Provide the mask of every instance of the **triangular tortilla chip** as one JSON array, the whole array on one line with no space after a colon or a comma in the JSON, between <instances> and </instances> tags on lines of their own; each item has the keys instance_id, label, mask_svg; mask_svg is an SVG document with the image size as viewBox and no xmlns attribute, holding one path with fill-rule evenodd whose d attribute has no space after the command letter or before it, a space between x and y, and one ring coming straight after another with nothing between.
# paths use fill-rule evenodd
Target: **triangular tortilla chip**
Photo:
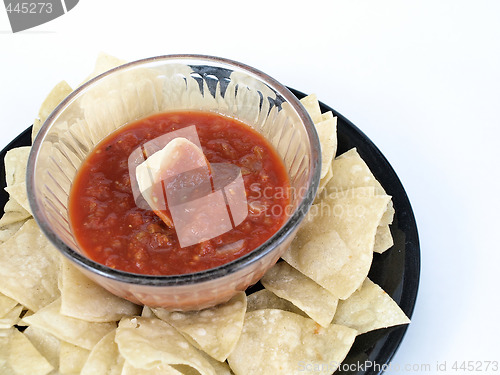
<instances>
[{"instance_id":1,"label":"triangular tortilla chip","mask_svg":"<svg viewBox=\"0 0 500 375\"><path fill-rule=\"evenodd\" d=\"M331 193L358 187L374 186L377 194L385 194L385 191L379 182L375 178L367 165L358 153L356 149L352 149L337 157L332 163L334 176L326 187L328 193Z\"/></svg>"},{"instance_id":2,"label":"triangular tortilla chip","mask_svg":"<svg viewBox=\"0 0 500 375\"><path fill-rule=\"evenodd\" d=\"M370 196L353 196L349 194L338 194L312 207L308 221L301 227L287 252L281 257L289 264L312 279L340 299L346 299L360 286L366 277L371 265L376 231L381 218L390 197L384 195Z\"/></svg>"},{"instance_id":3,"label":"triangular tortilla chip","mask_svg":"<svg viewBox=\"0 0 500 375\"><path fill-rule=\"evenodd\" d=\"M114 322L119 320L124 316L140 314L141 307L112 294L88 278L65 259L62 264L61 291L61 314L91 322Z\"/></svg>"},{"instance_id":4,"label":"triangular tortilla chip","mask_svg":"<svg viewBox=\"0 0 500 375\"><path fill-rule=\"evenodd\" d=\"M394 243L393 240L389 225L385 225L383 226L378 226L375 238L374 248L374 252L378 253L382 253L392 247Z\"/></svg>"},{"instance_id":5,"label":"triangular tortilla chip","mask_svg":"<svg viewBox=\"0 0 500 375\"><path fill-rule=\"evenodd\" d=\"M20 319L20 315L23 309L23 306L19 305L17 305L5 314L4 316L0 317L0 330L3 329L7 329L12 327L19 322Z\"/></svg>"},{"instance_id":6,"label":"triangular tortilla chip","mask_svg":"<svg viewBox=\"0 0 500 375\"><path fill-rule=\"evenodd\" d=\"M238 344L228 358L228 363L236 374L257 374L261 375L300 374L300 364L319 365L316 374L330 375L336 369L323 364L340 364L348 353L354 341L357 332L347 327L333 324L326 328L322 327L312 320L287 311L269 309L253 311L246 314L244 328Z\"/></svg>"},{"instance_id":7,"label":"triangular tortilla chip","mask_svg":"<svg viewBox=\"0 0 500 375\"><path fill-rule=\"evenodd\" d=\"M7 186L13 185L19 182L24 182L26 179L26 173L28 158L31 150L31 146L24 146L11 149L6 154L4 159L5 167L5 177Z\"/></svg>"},{"instance_id":8,"label":"triangular tortilla chip","mask_svg":"<svg viewBox=\"0 0 500 375\"><path fill-rule=\"evenodd\" d=\"M79 375L92 375L96 374L117 375L121 375L124 364L124 358L120 355L117 344L114 342L116 330L113 330L103 337L94 347L90 353Z\"/></svg>"},{"instance_id":9,"label":"triangular tortilla chip","mask_svg":"<svg viewBox=\"0 0 500 375\"><path fill-rule=\"evenodd\" d=\"M28 198L27 193L26 186L26 182L18 182L18 183L6 187L5 189L9 194L11 198L11 199L15 199L22 207L25 210L30 213L30 217L31 215L31 209Z\"/></svg>"},{"instance_id":10,"label":"triangular tortilla chip","mask_svg":"<svg viewBox=\"0 0 500 375\"><path fill-rule=\"evenodd\" d=\"M6 330L4 335L0 335L0 373L5 374L20 374L41 375L45 375L49 373L53 370L53 366L38 352L28 339L19 331L15 328L11 328Z\"/></svg>"},{"instance_id":11,"label":"triangular tortilla chip","mask_svg":"<svg viewBox=\"0 0 500 375\"><path fill-rule=\"evenodd\" d=\"M36 311L57 299L60 294L57 283L61 256L41 231L33 219L30 219L7 241L0 245L0 287L0 292L17 301L31 310Z\"/></svg>"},{"instance_id":12,"label":"triangular tortilla chip","mask_svg":"<svg viewBox=\"0 0 500 375\"><path fill-rule=\"evenodd\" d=\"M5 226L0 227L0 244L4 243L17 233L20 228L24 225L26 221L24 220L25 221L20 221L9 224Z\"/></svg>"},{"instance_id":13,"label":"triangular tortilla chip","mask_svg":"<svg viewBox=\"0 0 500 375\"><path fill-rule=\"evenodd\" d=\"M89 355L90 350L62 341L61 340L60 347L59 366L59 370L61 374L79 374Z\"/></svg>"},{"instance_id":14,"label":"triangular tortilla chip","mask_svg":"<svg viewBox=\"0 0 500 375\"><path fill-rule=\"evenodd\" d=\"M154 313L161 319L169 323L189 339L197 347L219 361L224 361L236 344L241 333L247 304L246 300L246 296L244 292L240 292L228 302L206 309L200 311L186 312L169 312L163 309L157 308L153 309Z\"/></svg>"},{"instance_id":15,"label":"triangular tortilla chip","mask_svg":"<svg viewBox=\"0 0 500 375\"><path fill-rule=\"evenodd\" d=\"M258 291L251 294L247 297L247 312L258 310L267 309L278 309L295 313L304 317L308 317L306 313L301 310L291 302L285 299L279 297L268 289L262 289Z\"/></svg>"},{"instance_id":16,"label":"triangular tortilla chip","mask_svg":"<svg viewBox=\"0 0 500 375\"><path fill-rule=\"evenodd\" d=\"M332 171L334 175L325 187L326 195L356 188L371 187L375 189L375 193L381 195L386 195L385 191L370 170L368 166L361 157L355 148L354 148L335 158L332 164ZM375 252L381 253L391 247L393 243L388 225L392 223L395 211L393 205L392 200L390 200L384 213L380 221L376 236L376 243L374 247Z\"/></svg>"},{"instance_id":17,"label":"triangular tortilla chip","mask_svg":"<svg viewBox=\"0 0 500 375\"><path fill-rule=\"evenodd\" d=\"M326 177L331 167L332 161L335 156L337 148L337 117L333 117L322 121L316 124L316 128L320 142L321 146L322 164L320 178L322 179ZM332 171L332 177L333 175L333 169Z\"/></svg>"},{"instance_id":18,"label":"triangular tortilla chip","mask_svg":"<svg viewBox=\"0 0 500 375\"><path fill-rule=\"evenodd\" d=\"M326 328L332 321L339 299L311 279L284 262L279 262L269 270L260 281L264 287L274 293L279 297L288 300L304 312L311 318Z\"/></svg>"},{"instance_id":19,"label":"triangular tortilla chip","mask_svg":"<svg viewBox=\"0 0 500 375\"><path fill-rule=\"evenodd\" d=\"M215 375L215 371L208 361L179 333L171 325L157 318L128 317L121 320L116 331L115 341L122 356L134 367L148 370L160 365L187 365L194 368L199 371L201 375Z\"/></svg>"},{"instance_id":20,"label":"triangular tortilla chip","mask_svg":"<svg viewBox=\"0 0 500 375\"><path fill-rule=\"evenodd\" d=\"M58 368L59 366L60 340L43 330L32 326L28 326L23 333L30 341L33 345L47 360L54 368Z\"/></svg>"},{"instance_id":21,"label":"triangular tortilla chip","mask_svg":"<svg viewBox=\"0 0 500 375\"><path fill-rule=\"evenodd\" d=\"M333 321L337 324L341 324L355 329L361 334L373 330L381 328L386 328L391 326L410 323L410 320L392 298L379 286L371 281L367 277L361 288L354 293L346 301L340 301Z\"/></svg>"},{"instance_id":22,"label":"triangular tortilla chip","mask_svg":"<svg viewBox=\"0 0 500 375\"><path fill-rule=\"evenodd\" d=\"M327 172L327 173L324 177L320 179L320 183L318 189L315 203L317 203L323 195L324 190L326 186L333 176L333 170L331 164Z\"/></svg>"},{"instance_id":23,"label":"triangular tortilla chip","mask_svg":"<svg viewBox=\"0 0 500 375\"><path fill-rule=\"evenodd\" d=\"M44 101L41 106L39 110L38 118L34 120L32 132L32 142L34 140L44 122L61 101L69 95L73 91L66 81L61 81L53 88Z\"/></svg>"},{"instance_id":24,"label":"triangular tortilla chip","mask_svg":"<svg viewBox=\"0 0 500 375\"><path fill-rule=\"evenodd\" d=\"M302 104L315 124L322 121L322 116L321 111L318 100L316 94L311 94L301 99L300 98L301 105Z\"/></svg>"},{"instance_id":25,"label":"triangular tortilla chip","mask_svg":"<svg viewBox=\"0 0 500 375\"><path fill-rule=\"evenodd\" d=\"M7 202L4 207L4 214L0 220L0 228L5 228L12 224L23 222L32 215L26 210L14 199L10 198Z\"/></svg>"},{"instance_id":26,"label":"triangular tortilla chip","mask_svg":"<svg viewBox=\"0 0 500 375\"><path fill-rule=\"evenodd\" d=\"M0 293L0 318L4 316L15 307L18 303L18 302Z\"/></svg>"},{"instance_id":27,"label":"triangular tortilla chip","mask_svg":"<svg viewBox=\"0 0 500 375\"><path fill-rule=\"evenodd\" d=\"M59 299L28 317L23 317L23 320L29 324L44 330L63 341L89 350L93 348L98 341L109 332L116 328L116 323L94 323L65 316L60 313L60 309L61 303Z\"/></svg>"},{"instance_id":28,"label":"triangular tortilla chip","mask_svg":"<svg viewBox=\"0 0 500 375\"><path fill-rule=\"evenodd\" d=\"M103 52L100 52L96 60L92 73L88 76L86 78L82 83L82 84L99 75L107 71L124 64L128 62Z\"/></svg>"},{"instance_id":29,"label":"triangular tortilla chip","mask_svg":"<svg viewBox=\"0 0 500 375\"><path fill-rule=\"evenodd\" d=\"M133 367L130 363L126 362L125 361L121 375L187 375L177 370L171 366L163 364L160 364L150 369L142 369ZM200 374L197 371L196 374Z\"/></svg>"}]
</instances>

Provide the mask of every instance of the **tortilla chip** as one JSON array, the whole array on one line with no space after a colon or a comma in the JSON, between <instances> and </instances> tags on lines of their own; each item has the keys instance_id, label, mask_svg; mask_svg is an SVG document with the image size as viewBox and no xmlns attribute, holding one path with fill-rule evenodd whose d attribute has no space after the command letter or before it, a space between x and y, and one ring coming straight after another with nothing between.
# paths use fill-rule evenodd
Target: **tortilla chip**
<instances>
[{"instance_id":1,"label":"tortilla chip","mask_svg":"<svg viewBox=\"0 0 500 375\"><path fill-rule=\"evenodd\" d=\"M19 213L25 215L24 217L19 219L20 220L26 218L28 218L30 215L17 201L13 199L9 199L6 203L4 207L4 214L12 212L13 213ZM0 225L9 224L3 221L1 223L0 221Z\"/></svg>"},{"instance_id":2,"label":"tortilla chip","mask_svg":"<svg viewBox=\"0 0 500 375\"><path fill-rule=\"evenodd\" d=\"M32 326L28 326L23 333L30 341L35 348L39 351L54 368L58 368L59 366L60 340L48 333L41 329Z\"/></svg>"},{"instance_id":3,"label":"tortilla chip","mask_svg":"<svg viewBox=\"0 0 500 375\"><path fill-rule=\"evenodd\" d=\"M0 318L4 317L7 313L11 311L18 303L18 302L0 293Z\"/></svg>"},{"instance_id":4,"label":"tortilla chip","mask_svg":"<svg viewBox=\"0 0 500 375\"><path fill-rule=\"evenodd\" d=\"M65 259L62 264L61 291L61 314L71 317L93 322L115 322L119 320L124 316L132 315L136 315L140 313L141 307L112 294L85 276L74 266Z\"/></svg>"},{"instance_id":5,"label":"tortilla chip","mask_svg":"<svg viewBox=\"0 0 500 375\"><path fill-rule=\"evenodd\" d=\"M324 198L323 202L328 203L335 200L335 199L342 198L365 197L372 197L376 195L375 188L371 186L361 187L352 188L340 191L332 192Z\"/></svg>"},{"instance_id":6,"label":"tortilla chip","mask_svg":"<svg viewBox=\"0 0 500 375\"><path fill-rule=\"evenodd\" d=\"M114 330L103 337L95 346L92 350L80 373L82 375L106 374L107 375L121 375L124 364L124 358L119 354L118 347L114 340L116 331Z\"/></svg>"},{"instance_id":7,"label":"tortilla chip","mask_svg":"<svg viewBox=\"0 0 500 375\"><path fill-rule=\"evenodd\" d=\"M370 170L355 148L354 148L336 158L332 165L335 177L330 180L325 189L328 194L355 188L371 186L375 189L375 193L381 195L386 195L385 191ZM388 225L392 223L395 211L393 205L392 200L390 200L379 224L380 228L377 231L376 243L374 247L375 252L381 253L391 247L393 244L392 236Z\"/></svg>"},{"instance_id":8,"label":"tortilla chip","mask_svg":"<svg viewBox=\"0 0 500 375\"><path fill-rule=\"evenodd\" d=\"M326 186L329 182L333 176L333 170L331 164L326 175L322 178L320 180L319 186L317 192L316 199L318 202L323 194L323 193Z\"/></svg>"},{"instance_id":9,"label":"tortilla chip","mask_svg":"<svg viewBox=\"0 0 500 375\"><path fill-rule=\"evenodd\" d=\"M353 343L357 332L347 327L333 324L325 328L320 326L312 320L287 311L269 309L252 311L246 314L244 328L238 344L228 358L229 365L236 375L246 375L257 374L261 375L290 374L299 374L301 370L301 364L312 364L323 365L315 373L329 375L335 370L330 364L340 364L347 354Z\"/></svg>"},{"instance_id":10,"label":"tortilla chip","mask_svg":"<svg viewBox=\"0 0 500 375\"><path fill-rule=\"evenodd\" d=\"M8 186L4 189L10 194L11 199L15 199L22 207L25 210L30 213L30 217L31 215L31 209L27 195L26 184L25 182L20 182L13 185Z\"/></svg>"},{"instance_id":11,"label":"tortilla chip","mask_svg":"<svg viewBox=\"0 0 500 375\"><path fill-rule=\"evenodd\" d=\"M163 91L163 83L157 78L158 70L145 68L136 70L124 70L118 75L108 78L103 85L95 86L89 94L81 98L80 105L82 109L86 132L86 143L91 142L94 146L105 137L131 119L139 119L151 114L157 113L162 109ZM118 90L110 90L109 86L115 84L122 88ZM126 86L126 82L133 82L133 85ZM104 103L102 99L103 95L107 98Z\"/></svg>"},{"instance_id":12,"label":"tortilla chip","mask_svg":"<svg viewBox=\"0 0 500 375\"><path fill-rule=\"evenodd\" d=\"M154 308L153 311L159 318L167 322L173 326L181 333L195 346L219 361L224 361L236 344L241 333L247 304L245 292L240 292L229 301L211 308L205 309L200 311L184 312L169 312L160 308Z\"/></svg>"},{"instance_id":13,"label":"tortilla chip","mask_svg":"<svg viewBox=\"0 0 500 375\"><path fill-rule=\"evenodd\" d=\"M187 365L194 368L199 371L201 375L215 375L215 371L208 361L179 333L171 325L157 318L128 317L121 320L116 331L115 341L118 345L119 350L121 354L133 367L147 370L152 369L159 365Z\"/></svg>"},{"instance_id":14,"label":"tortilla chip","mask_svg":"<svg viewBox=\"0 0 500 375\"><path fill-rule=\"evenodd\" d=\"M383 226L378 226L375 238L374 248L374 252L381 253L382 253L392 247L394 243L393 240L389 225L385 225Z\"/></svg>"},{"instance_id":15,"label":"tortilla chip","mask_svg":"<svg viewBox=\"0 0 500 375\"><path fill-rule=\"evenodd\" d=\"M216 360L207 354L202 351L198 352L208 361L215 371L216 375L234 375L229 366L226 362L220 362ZM199 375L199 372L195 369L191 367L184 365L172 365L171 367L176 370L180 373L184 375Z\"/></svg>"},{"instance_id":16,"label":"tortilla chip","mask_svg":"<svg viewBox=\"0 0 500 375\"><path fill-rule=\"evenodd\" d=\"M323 210L327 210L331 209L327 206L335 204L335 201L340 198L359 197L372 197L376 195L374 187L357 187L335 192L327 193L325 190L323 195L316 200L315 204L309 212L310 220L315 216L323 214Z\"/></svg>"},{"instance_id":17,"label":"tortilla chip","mask_svg":"<svg viewBox=\"0 0 500 375\"><path fill-rule=\"evenodd\" d=\"M333 322L337 324L341 324L352 328L356 330L361 334L373 330L397 325L410 323L410 320L392 298L379 286L371 281L367 277L361 288L355 292L346 301L340 301Z\"/></svg>"},{"instance_id":18,"label":"tortilla chip","mask_svg":"<svg viewBox=\"0 0 500 375\"><path fill-rule=\"evenodd\" d=\"M38 328L42 329L63 341L89 350L93 348L101 338L116 327L116 323L95 323L69 317L61 314L60 311L61 301L59 299L28 317L22 319L29 324Z\"/></svg>"},{"instance_id":19,"label":"tortilla chip","mask_svg":"<svg viewBox=\"0 0 500 375\"><path fill-rule=\"evenodd\" d=\"M96 60L93 72L81 83L84 83L97 76L107 71L124 64L128 62L108 54L101 52L98 56L97 60Z\"/></svg>"},{"instance_id":20,"label":"tortilla chip","mask_svg":"<svg viewBox=\"0 0 500 375\"><path fill-rule=\"evenodd\" d=\"M41 128L43 124L43 122L38 118L37 118L33 120L32 131L31 137L32 143L33 143Z\"/></svg>"},{"instance_id":21,"label":"tortilla chip","mask_svg":"<svg viewBox=\"0 0 500 375\"><path fill-rule=\"evenodd\" d=\"M18 231L25 223L25 221L21 221L19 222L13 223L6 226L0 228L0 244L4 243L5 242L15 235Z\"/></svg>"},{"instance_id":22,"label":"tortilla chip","mask_svg":"<svg viewBox=\"0 0 500 375\"><path fill-rule=\"evenodd\" d=\"M359 277L351 274L356 267L357 260L352 258L353 252L344 242L336 231L331 231L318 234L314 236L308 234L310 224L300 229L296 237L287 251L283 254L282 258L292 266L300 271L336 296L341 297L350 296L351 290L356 289L357 281L351 279Z\"/></svg>"},{"instance_id":23,"label":"tortilla chip","mask_svg":"<svg viewBox=\"0 0 500 375\"><path fill-rule=\"evenodd\" d=\"M202 351L199 352L203 355L203 356L211 365L215 371L216 375L233 375L233 373L230 368L227 362L221 362L216 360ZM190 374L184 368L184 370L179 367L181 366L175 366L173 367L181 371L186 375ZM196 372L192 375L197 375L198 373ZM195 371L197 370L192 369Z\"/></svg>"},{"instance_id":24,"label":"tortilla chip","mask_svg":"<svg viewBox=\"0 0 500 375\"><path fill-rule=\"evenodd\" d=\"M20 229L27 219L31 217L31 214L26 210L14 199L10 198L7 202L4 207L4 213L0 219L0 244L6 241L16 233Z\"/></svg>"},{"instance_id":25,"label":"tortilla chip","mask_svg":"<svg viewBox=\"0 0 500 375\"><path fill-rule=\"evenodd\" d=\"M385 191L381 185L376 179L365 162L358 153L356 149L352 149L347 152L337 157L332 163L334 176L326 188L329 194L331 193L358 187L373 186L376 190L376 194L385 194Z\"/></svg>"},{"instance_id":26,"label":"tortilla chip","mask_svg":"<svg viewBox=\"0 0 500 375\"><path fill-rule=\"evenodd\" d=\"M358 254L363 254L373 250L374 239L378 225L391 197L384 195L378 195L373 197L357 196L350 197L342 196L333 199L326 208L331 208L322 214L322 219L328 221L319 224L325 226L329 222L331 227L337 231L346 244Z\"/></svg>"},{"instance_id":27,"label":"tortilla chip","mask_svg":"<svg viewBox=\"0 0 500 375\"><path fill-rule=\"evenodd\" d=\"M153 318L156 317L154 313L151 308L147 306L143 306L142 313L141 312L141 317L149 318Z\"/></svg>"},{"instance_id":28,"label":"tortilla chip","mask_svg":"<svg viewBox=\"0 0 500 375\"><path fill-rule=\"evenodd\" d=\"M5 167L5 177L7 186L13 185L19 182L24 182L26 179L26 173L28 158L31 150L31 146L24 146L11 149L6 154L4 159Z\"/></svg>"},{"instance_id":29,"label":"tortilla chip","mask_svg":"<svg viewBox=\"0 0 500 375\"><path fill-rule=\"evenodd\" d=\"M321 122L322 120L322 116L321 111L318 100L316 94L311 94L301 99L300 98L301 105L302 104L315 124Z\"/></svg>"},{"instance_id":30,"label":"tortilla chip","mask_svg":"<svg viewBox=\"0 0 500 375\"><path fill-rule=\"evenodd\" d=\"M305 317L308 317L306 313L301 310L291 302L285 299L279 297L268 289L263 289L249 295L247 298L247 312L258 310L267 309L278 309L295 313Z\"/></svg>"},{"instance_id":31,"label":"tortilla chip","mask_svg":"<svg viewBox=\"0 0 500 375\"><path fill-rule=\"evenodd\" d=\"M330 118L333 118L334 117L332 111L327 111L329 112L322 113L321 116L322 121L326 120Z\"/></svg>"},{"instance_id":32,"label":"tortilla chip","mask_svg":"<svg viewBox=\"0 0 500 375\"><path fill-rule=\"evenodd\" d=\"M18 305L6 313L3 317L0 317L0 329L7 329L12 327L19 322L20 318L20 315L23 309L23 307L24 306Z\"/></svg>"},{"instance_id":33,"label":"tortilla chip","mask_svg":"<svg viewBox=\"0 0 500 375\"><path fill-rule=\"evenodd\" d=\"M59 370L60 374L79 374L89 355L90 351L81 347L62 341L61 340L60 347Z\"/></svg>"},{"instance_id":34,"label":"tortilla chip","mask_svg":"<svg viewBox=\"0 0 500 375\"><path fill-rule=\"evenodd\" d=\"M335 156L337 148L337 118L335 117L320 122L316 124L316 128L320 142L321 146L322 164L320 178L322 179L327 175L332 163L332 161ZM333 169L332 174L333 176Z\"/></svg>"},{"instance_id":35,"label":"tortilla chip","mask_svg":"<svg viewBox=\"0 0 500 375\"><path fill-rule=\"evenodd\" d=\"M26 175L27 163L31 147L26 146L12 149L7 152L4 160L5 164L6 190L9 194L10 198L4 208L5 213L0 220L0 227L4 227L10 224L24 220L31 216L31 210L27 196L26 185Z\"/></svg>"},{"instance_id":36,"label":"tortilla chip","mask_svg":"<svg viewBox=\"0 0 500 375\"><path fill-rule=\"evenodd\" d=\"M36 311L57 299L60 295L57 284L60 260L60 256L58 252L43 234L33 219L29 219L12 238L0 245L0 286L0 292L17 301L31 310Z\"/></svg>"},{"instance_id":37,"label":"tortilla chip","mask_svg":"<svg viewBox=\"0 0 500 375\"><path fill-rule=\"evenodd\" d=\"M381 226L389 225L392 224L395 213L395 211L392 200L388 203L388 204L387 208L383 215L379 224Z\"/></svg>"},{"instance_id":38,"label":"tortilla chip","mask_svg":"<svg viewBox=\"0 0 500 375\"><path fill-rule=\"evenodd\" d=\"M0 335L0 373L5 374L20 374L41 375L45 375L51 372L53 368L47 360L40 354L26 337L15 328L11 328L2 335Z\"/></svg>"},{"instance_id":39,"label":"tortilla chip","mask_svg":"<svg viewBox=\"0 0 500 375\"><path fill-rule=\"evenodd\" d=\"M125 361L121 375L186 375L178 371L171 366L163 364L159 364L151 369L138 369L134 367L129 363Z\"/></svg>"},{"instance_id":40,"label":"tortilla chip","mask_svg":"<svg viewBox=\"0 0 500 375\"><path fill-rule=\"evenodd\" d=\"M291 302L323 327L328 327L334 316L338 301L338 298L309 278L286 263L284 262L279 262L269 270L263 277L261 281L265 288L271 291L279 297Z\"/></svg>"},{"instance_id":41,"label":"tortilla chip","mask_svg":"<svg viewBox=\"0 0 500 375\"><path fill-rule=\"evenodd\" d=\"M41 106L39 110L38 118L34 121L33 125L32 134L32 142L34 140L44 122L61 101L64 99L73 91L66 81L61 81L53 88L44 101Z\"/></svg>"},{"instance_id":42,"label":"tortilla chip","mask_svg":"<svg viewBox=\"0 0 500 375\"><path fill-rule=\"evenodd\" d=\"M301 227L287 252L281 257L288 263L326 289L335 296L341 299L346 299L362 284L368 273L372 262L376 230L390 197L383 195L371 196L352 196L352 194L338 194L329 196L327 201L312 206L309 220Z\"/></svg>"},{"instance_id":43,"label":"tortilla chip","mask_svg":"<svg viewBox=\"0 0 500 375\"><path fill-rule=\"evenodd\" d=\"M24 223L27 219L31 217L31 214L27 211L14 199L9 199L4 208L4 215L0 219L0 228L3 229L14 227L12 224L17 224Z\"/></svg>"},{"instance_id":44,"label":"tortilla chip","mask_svg":"<svg viewBox=\"0 0 500 375\"><path fill-rule=\"evenodd\" d=\"M322 180L328 175L332 161L335 156L337 148L337 118L333 116L331 111L322 114L319 103L315 94L311 94L301 99L300 101L310 116L316 128L321 147L322 163L320 177Z\"/></svg>"}]
</instances>

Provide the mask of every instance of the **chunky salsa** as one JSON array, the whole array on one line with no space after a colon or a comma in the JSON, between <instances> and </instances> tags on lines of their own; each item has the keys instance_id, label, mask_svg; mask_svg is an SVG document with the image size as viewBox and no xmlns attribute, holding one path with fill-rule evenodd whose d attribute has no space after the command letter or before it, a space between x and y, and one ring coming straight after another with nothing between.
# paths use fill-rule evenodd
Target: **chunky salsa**
<instances>
[{"instance_id":1,"label":"chunky salsa","mask_svg":"<svg viewBox=\"0 0 500 375\"><path fill-rule=\"evenodd\" d=\"M101 141L82 164L74 181L70 195L69 210L72 230L80 246L90 258L109 267L133 273L156 275L170 275L197 272L227 263L253 250L273 235L282 225L288 216L290 183L283 162L274 149L264 137L247 125L234 119L214 113L198 111L180 111L157 114L122 127ZM240 168L246 194L248 214L244 220L225 233L190 246L181 246L174 226L168 226L153 210L138 206L134 197L129 169L129 155L149 141L168 133L191 125L195 126L204 155L209 163L230 163Z\"/></svg>"}]
</instances>

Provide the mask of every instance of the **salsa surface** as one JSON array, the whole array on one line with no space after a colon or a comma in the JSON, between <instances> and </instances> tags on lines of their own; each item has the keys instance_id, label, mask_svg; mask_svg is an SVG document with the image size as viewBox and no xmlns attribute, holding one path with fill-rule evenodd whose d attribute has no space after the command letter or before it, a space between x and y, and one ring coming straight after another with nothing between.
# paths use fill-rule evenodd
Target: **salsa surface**
<instances>
[{"instance_id":1,"label":"salsa surface","mask_svg":"<svg viewBox=\"0 0 500 375\"><path fill-rule=\"evenodd\" d=\"M134 273L153 275L170 275L196 272L216 267L238 258L259 246L274 234L286 220L290 199L289 194L290 188L288 176L281 158L265 138L247 125L228 117L208 112L169 112L155 115L124 126L101 141L82 164L72 186L69 205L70 220L74 235L86 255L97 262L112 268ZM226 233L198 244L181 248L174 228L169 228L153 211L137 207L132 190L128 162L129 155L136 149L147 142L169 132L195 124L204 155L210 163L230 163L240 168L244 182L248 206L248 215L243 222Z\"/></svg>"}]
</instances>

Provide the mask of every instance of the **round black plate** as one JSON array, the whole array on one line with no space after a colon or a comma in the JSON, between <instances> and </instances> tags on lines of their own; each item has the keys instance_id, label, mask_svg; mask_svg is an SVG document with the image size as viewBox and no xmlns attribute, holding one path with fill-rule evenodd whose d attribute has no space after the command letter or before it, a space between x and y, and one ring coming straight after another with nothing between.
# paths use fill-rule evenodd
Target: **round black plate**
<instances>
[{"instance_id":1,"label":"round black plate","mask_svg":"<svg viewBox=\"0 0 500 375\"><path fill-rule=\"evenodd\" d=\"M420 271L420 254L417 227L411 206L405 191L397 175L387 160L380 151L363 132L343 116L325 104L320 103L322 112L331 111L337 117L338 135L338 155L356 146L359 153L388 194L392 196L395 210L395 215L391 230L394 240L394 246L382 254L375 254L369 276L371 280L381 286L398 304L409 318L412 314L417 295ZM406 325L368 332L357 337L353 346L337 374L362 375L373 375L382 373L385 365L390 362L401 342L407 329ZM0 208L3 213L3 208L8 199L8 194L4 191L5 183L4 157L7 151L16 147L31 145L31 126L22 133L0 152ZM294 89L290 89L299 99L306 95ZM252 289L259 287L255 285Z\"/></svg>"}]
</instances>

